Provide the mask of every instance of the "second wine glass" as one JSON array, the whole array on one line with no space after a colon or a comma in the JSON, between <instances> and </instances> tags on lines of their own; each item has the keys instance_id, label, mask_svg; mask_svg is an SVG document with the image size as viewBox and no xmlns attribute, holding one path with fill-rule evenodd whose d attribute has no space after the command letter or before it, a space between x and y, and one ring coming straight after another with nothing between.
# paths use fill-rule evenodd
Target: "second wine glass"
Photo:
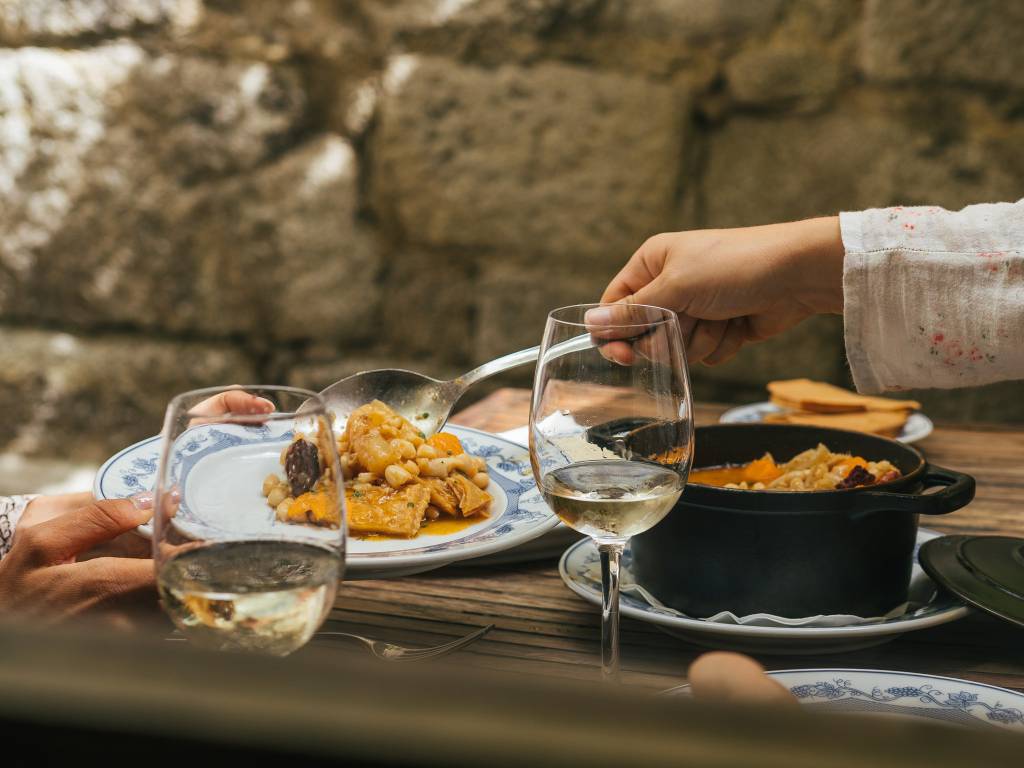
<instances>
[{"instance_id":1,"label":"second wine glass","mask_svg":"<svg viewBox=\"0 0 1024 768\"><path fill-rule=\"evenodd\" d=\"M549 506L565 524L593 538L600 550L602 571L602 671L607 679L618 676L619 571L621 555L629 538L653 527L671 511L682 493L691 462L693 437L691 393L680 326L674 312L653 306L588 304L561 308L549 313L535 378L530 417L530 453L535 479Z\"/></svg>"},{"instance_id":2,"label":"second wine glass","mask_svg":"<svg viewBox=\"0 0 1024 768\"><path fill-rule=\"evenodd\" d=\"M178 395L170 402L165 419L155 495L153 551L161 603L180 631L191 640L207 647L285 655L304 645L323 622L332 607L345 562L345 509L339 486L341 471L331 420L319 395L294 387L245 387L248 394L261 398L268 412L211 407L210 403L229 403L235 387L199 390Z\"/></svg>"}]
</instances>

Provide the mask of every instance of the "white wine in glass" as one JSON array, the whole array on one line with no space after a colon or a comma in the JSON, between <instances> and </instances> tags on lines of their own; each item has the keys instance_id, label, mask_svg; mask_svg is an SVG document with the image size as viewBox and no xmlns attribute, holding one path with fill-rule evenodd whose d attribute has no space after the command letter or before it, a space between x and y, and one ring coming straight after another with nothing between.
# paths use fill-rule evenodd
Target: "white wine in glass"
<instances>
[{"instance_id":1,"label":"white wine in glass","mask_svg":"<svg viewBox=\"0 0 1024 768\"><path fill-rule=\"evenodd\" d=\"M306 644L330 612L344 567L345 525L343 498L336 480L341 477L337 449L323 401L313 392L285 387L245 387L246 392L274 404L272 412L256 414L250 411L209 414L208 402L233 388L194 391L175 397L167 409L155 498L153 550L158 587L163 607L183 635L205 647L286 655ZM263 494L264 481L272 473L291 483L292 503L315 503L322 514L315 519L282 520ZM298 446L296 464L291 468L281 464Z\"/></svg>"},{"instance_id":2,"label":"white wine in glass","mask_svg":"<svg viewBox=\"0 0 1024 768\"><path fill-rule=\"evenodd\" d=\"M600 548L602 569L602 669L606 678L616 678L619 670L618 633L618 595L620 558L628 539L655 526L673 509L684 489L692 455L693 434L691 393L681 333L675 313L658 307L623 305L581 305L562 308L549 313L535 379L530 415L530 453L536 482L552 511L570 527L592 538Z\"/></svg>"}]
</instances>

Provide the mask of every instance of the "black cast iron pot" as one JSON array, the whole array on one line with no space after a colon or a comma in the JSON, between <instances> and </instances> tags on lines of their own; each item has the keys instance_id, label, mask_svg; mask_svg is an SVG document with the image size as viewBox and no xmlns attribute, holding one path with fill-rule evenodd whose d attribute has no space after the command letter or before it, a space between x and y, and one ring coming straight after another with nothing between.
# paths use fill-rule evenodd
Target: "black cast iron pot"
<instances>
[{"instance_id":1,"label":"black cast iron pot","mask_svg":"<svg viewBox=\"0 0 1024 768\"><path fill-rule=\"evenodd\" d=\"M790 617L826 614L882 615L906 601L919 515L943 515L967 505L974 497L975 483L971 476L929 464L917 450L892 439L842 430L786 425L740 424L697 427L694 468L747 463L770 451L780 463L822 442L832 451L858 455L870 461L888 460L898 467L903 477L883 485L835 491L791 492L749 491L688 484L678 504L658 526L631 540L634 579L664 603L691 616L706 617L727 609L740 616L761 612Z\"/></svg>"}]
</instances>

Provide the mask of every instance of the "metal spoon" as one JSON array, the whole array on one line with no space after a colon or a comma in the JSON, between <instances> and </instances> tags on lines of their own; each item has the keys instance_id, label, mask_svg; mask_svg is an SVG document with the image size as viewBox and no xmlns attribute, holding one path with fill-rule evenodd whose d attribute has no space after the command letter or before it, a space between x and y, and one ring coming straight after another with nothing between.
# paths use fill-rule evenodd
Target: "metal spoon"
<instances>
[{"instance_id":1,"label":"metal spoon","mask_svg":"<svg viewBox=\"0 0 1024 768\"><path fill-rule=\"evenodd\" d=\"M319 393L326 402L328 410L333 411L341 424L357 408L375 399L383 401L428 436L438 431L446 422L455 404L470 386L486 378L515 367L537 361L541 348L537 346L494 359L450 381L438 380L412 371L397 369L380 369L356 373L329 386ZM556 356L593 347L594 343L589 334L583 334L549 349L548 356Z\"/></svg>"}]
</instances>

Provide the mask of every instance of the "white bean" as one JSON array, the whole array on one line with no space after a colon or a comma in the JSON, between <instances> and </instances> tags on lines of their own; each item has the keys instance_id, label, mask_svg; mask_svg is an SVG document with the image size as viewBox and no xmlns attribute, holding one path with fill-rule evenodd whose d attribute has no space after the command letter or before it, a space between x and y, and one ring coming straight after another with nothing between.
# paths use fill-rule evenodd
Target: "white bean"
<instances>
[{"instance_id":1,"label":"white bean","mask_svg":"<svg viewBox=\"0 0 1024 768\"><path fill-rule=\"evenodd\" d=\"M409 459L414 458L417 454L417 448L409 441L401 438L397 438L390 441L390 444L393 449L397 451L402 459Z\"/></svg>"},{"instance_id":2,"label":"white bean","mask_svg":"<svg viewBox=\"0 0 1024 768\"><path fill-rule=\"evenodd\" d=\"M416 476L420 476L420 469L417 463L411 459L403 462L402 465L411 475Z\"/></svg>"},{"instance_id":3,"label":"white bean","mask_svg":"<svg viewBox=\"0 0 1024 768\"><path fill-rule=\"evenodd\" d=\"M269 496L270 492L280 484L280 480L276 474L271 473L263 480L262 491L264 496Z\"/></svg>"},{"instance_id":4,"label":"white bean","mask_svg":"<svg viewBox=\"0 0 1024 768\"><path fill-rule=\"evenodd\" d=\"M385 469L384 476L387 483L394 488L399 488L413 479L413 477L403 466L396 464L392 464Z\"/></svg>"},{"instance_id":5,"label":"white bean","mask_svg":"<svg viewBox=\"0 0 1024 768\"><path fill-rule=\"evenodd\" d=\"M426 470L421 469L422 474L430 477L447 478L452 469L452 459L449 457L426 460L427 466Z\"/></svg>"},{"instance_id":6,"label":"white bean","mask_svg":"<svg viewBox=\"0 0 1024 768\"><path fill-rule=\"evenodd\" d=\"M377 475L372 472L361 472L355 477L359 483L368 484L372 483L378 479Z\"/></svg>"},{"instance_id":7,"label":"white bean","mask_svg":"<svg viewBox=\"0 0 1024 768\"><path fill-rule=\"evenodd\" d=\"M286 498L277 505L276 512L277 519L283 521L287 519L288 515L288 510L294 499L290 497Z\"/></svg>"},{"instance_id":8,"label":"white bean","mask_svg":"<svg viewBox=\"0 0 1024 768\"><path fill-rule=\"evenodd\" d=\"M477 472L472 478L472 482L478 487L482 489L487 489L489 482L489 475L485 472Z\"/></svg>"},{"instance_id":9,"label":"white bean","mask_svg":"<svg viewBox=\"0 0 1024 768\"><path fill-rule=\"evenodd\" d=\"M268 505L276 509L287 496L287 492L278 485L271 490L267 496L267 501Z\"/></svg>"},{"instance_id":10,"label":"white bean","mask_svg":"<svg viewBox=\"0 0 1024 768\"><path fill-rule=\"evenodd\" d=\"M430 459L437 458L438 454L436 449L428 444L424 443L417 448L416 456L420 458Z\"/></svg>"}]
</instances>

